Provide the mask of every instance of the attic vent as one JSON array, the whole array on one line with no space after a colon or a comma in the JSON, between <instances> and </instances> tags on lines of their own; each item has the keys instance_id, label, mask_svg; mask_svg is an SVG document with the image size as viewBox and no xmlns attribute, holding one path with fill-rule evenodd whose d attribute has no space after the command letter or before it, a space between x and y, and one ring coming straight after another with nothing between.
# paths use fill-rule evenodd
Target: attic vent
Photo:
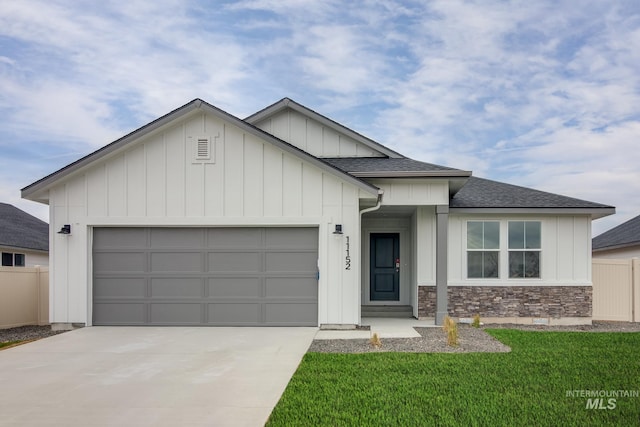
<instances>
[{"instance_id":1,"label":"attic vent","mask_svg":"<svg viewBox=\"0 0 640 427\"><path fill-rule=\"evenodd\" d=\"M211 146L209 137L199 137L196 142L196 160L209 160L211 157Z\"/></svg>"}]
</instances>

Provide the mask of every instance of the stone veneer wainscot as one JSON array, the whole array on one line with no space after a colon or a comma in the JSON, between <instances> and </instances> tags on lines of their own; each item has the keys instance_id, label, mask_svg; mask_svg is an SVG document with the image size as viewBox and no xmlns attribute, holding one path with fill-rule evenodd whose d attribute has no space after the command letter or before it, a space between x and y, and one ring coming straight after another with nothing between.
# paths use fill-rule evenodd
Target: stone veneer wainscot
<instances>
[{"instance_id":1,"label":"stone veneer wainscot","mask_svg":"<svg viewBox=\"0 0 640 427\"><path fill-rule=\"evenodd\" d=\"M453 317L468 318L478 314L482 317L524 317L539 318L592 317L592 286L450 286L448 290L448 314ZM436 286L420 286L418 294L419 304L418 313L420 317L435 317Z\"/></svg>"}]
</instances>

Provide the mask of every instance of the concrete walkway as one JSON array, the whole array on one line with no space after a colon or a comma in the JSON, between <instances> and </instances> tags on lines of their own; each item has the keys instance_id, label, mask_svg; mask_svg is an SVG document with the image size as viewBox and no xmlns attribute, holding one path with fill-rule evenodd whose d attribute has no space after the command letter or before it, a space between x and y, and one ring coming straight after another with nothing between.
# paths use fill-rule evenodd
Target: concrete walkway
<instances>
[{"instance_id":1,"label":"concrete walkway","mask_svg":"<svg viewBox=\"0 0 640 427\"><path fill-rule=\"evenodd\" d=\"M314 339L369 339L376 332L380 338L417 338L421 336L415 331L414 327L436 327L433 319L421 320L410 318L362 318L362 326L370 326L370 330L319 330Z\"/></svg>"},{"instance_id":2,"label":"concrete walkway","mask_svg":"<svg viewBox=\"0 0 640 427\"><path fill-rule=\"evenodd\" d=\"M69 332L0 352L0 426L262 426L266 421L315 335L318 328L272 328L90 327Z\"/></svg>"}]
</instances>

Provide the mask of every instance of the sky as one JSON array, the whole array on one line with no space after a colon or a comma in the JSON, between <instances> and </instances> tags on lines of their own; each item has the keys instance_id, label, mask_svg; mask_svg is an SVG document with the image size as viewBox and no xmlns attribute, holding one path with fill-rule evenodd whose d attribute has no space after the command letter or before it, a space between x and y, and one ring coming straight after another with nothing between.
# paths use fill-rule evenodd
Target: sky
<instances>
[{"instance_id":1,"label":"sky","mask_svg":"<svg viewBox=\"0 0 640 427\"><path fill-rule=\"evenodd\" d=\"M617 214L593 222L594 236L640 214L640 4L637 0L435 1L252 0L224 1L168 0L158 1L0 0L0 202L10 203L47 221L48 206L20 199L20 189L197 97L242 119L286 96L413 159L472 171L477 176L615 206Z\"/></svg>"}]
</instances>

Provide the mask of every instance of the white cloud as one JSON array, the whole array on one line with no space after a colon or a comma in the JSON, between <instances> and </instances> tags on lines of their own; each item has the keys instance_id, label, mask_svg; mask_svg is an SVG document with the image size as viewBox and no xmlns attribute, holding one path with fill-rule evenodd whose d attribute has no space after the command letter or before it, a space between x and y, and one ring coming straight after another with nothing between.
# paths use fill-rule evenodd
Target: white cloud
<instances>
[{"instance_id":1,"label":"white cloud","mask_svg":"<svg viewBox=\"0 0 640 427\"><path fill-rule=\"evenodd\" d=\"M575 2L434 1L428 3L395 0L357 2L298 0L251 0L219 3L173 0L165 2L140 1L87 3L28 0L5 3L0 11L0 35L12 44L0 53L0 112L6 119L0 127L0 145L19 138L42 145L41 155L59 156L90 151L198 96L240 117L247 115L287 95L401 152L419 159L474 171L477 175L611 204L627 215L640 211L636 178L640 157L634 145L640 135L640 9L634 2L586 2L577 7ZM29 162L18 156L14 162Z\"/></svg>"}]
</instances>

